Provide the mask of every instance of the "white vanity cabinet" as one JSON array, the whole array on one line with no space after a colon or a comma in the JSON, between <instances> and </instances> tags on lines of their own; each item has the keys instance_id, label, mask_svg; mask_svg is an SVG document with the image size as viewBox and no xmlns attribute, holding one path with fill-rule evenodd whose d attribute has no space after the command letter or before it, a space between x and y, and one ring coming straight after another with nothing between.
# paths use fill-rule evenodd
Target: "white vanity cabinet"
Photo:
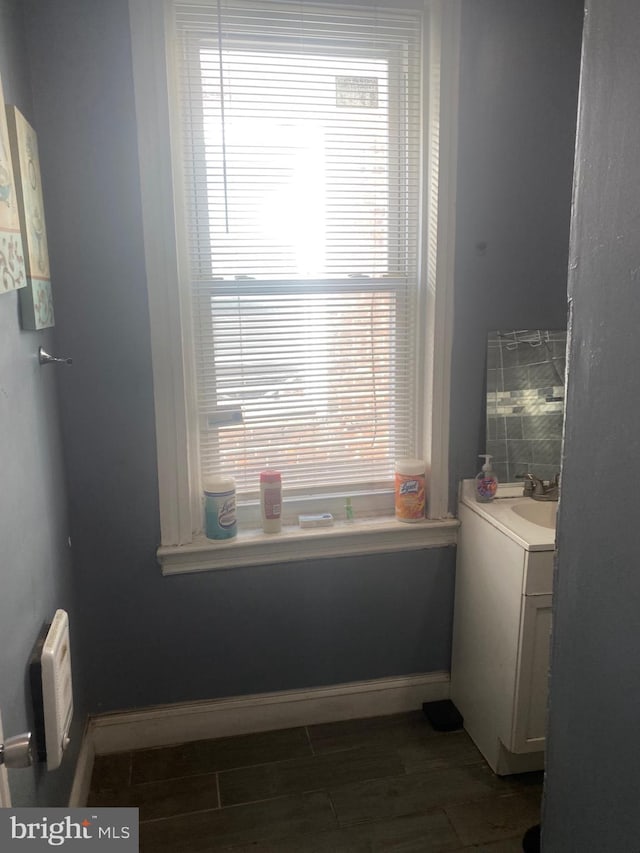
<instances>
[{"instance_id":1,"label":"white vanity cabinet","mask_svg":"<svg viewBox=\"0 0 640 853\"><path fill-rule=\"evenodd\" d=\"M464 718L464 726L494 771L500 775L542 769L544 762L555 529L528 522L521 524L519 515L512 509L531 498L519 498L486 504L475 504L472 484L465 483L459 509L460 528L458 542L451 677L451 699Z\"/></svg>"}]
</instances>

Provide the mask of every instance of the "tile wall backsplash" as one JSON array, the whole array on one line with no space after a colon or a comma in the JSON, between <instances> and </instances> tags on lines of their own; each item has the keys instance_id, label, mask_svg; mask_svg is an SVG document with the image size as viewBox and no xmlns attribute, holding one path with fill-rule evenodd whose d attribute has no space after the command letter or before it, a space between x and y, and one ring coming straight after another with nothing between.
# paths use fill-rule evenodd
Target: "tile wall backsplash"
<instances>
[{"instance_id":1,"label":"tile wall backsplash","mask_svg":"<svg viewBox=\"0 0 640 853\"><path fill-rule=\"evenodd\" d=\"M488 343L487 370L487 452L494 457L494 469L501 482L514 482L522 473L530 472L544 480L552 480L560 470L562 432L563 428L566 335L565 331L516 330L490 333Z\"/></svg>"}]
</instances>

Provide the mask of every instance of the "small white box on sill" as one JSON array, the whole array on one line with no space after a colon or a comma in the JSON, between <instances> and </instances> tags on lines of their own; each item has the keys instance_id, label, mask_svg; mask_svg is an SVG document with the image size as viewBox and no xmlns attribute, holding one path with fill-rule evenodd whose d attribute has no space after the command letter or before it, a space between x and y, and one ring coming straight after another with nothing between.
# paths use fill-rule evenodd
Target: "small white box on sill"
<instances>
[{"instance_id":1,"label":"small white box on sill","mask_svg":"<svg viewBox=\"0 0 640 853\"><path fill-rule=\"evenodd\" d=\"M298 515L299 523L300 528L312 528L332 526L334 523L334 519L332 513L323 513L325 514L309 515Z\"/></svg>"}]
</instances>

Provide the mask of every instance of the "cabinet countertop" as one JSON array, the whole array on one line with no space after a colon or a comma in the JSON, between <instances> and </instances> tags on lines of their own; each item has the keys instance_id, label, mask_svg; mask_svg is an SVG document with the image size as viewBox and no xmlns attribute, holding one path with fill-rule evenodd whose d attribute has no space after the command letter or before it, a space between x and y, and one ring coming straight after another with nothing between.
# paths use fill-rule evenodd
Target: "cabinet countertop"
<instances>
[{"instance_id":1,"label":"cabinet countertop","mask_svg":"<svg viewBox=\"0 0 640 853\"><path fill-rule=\"evenodd\" d=\"M523 489L521 484L505 484L499 486L498 495L493 501L486 503L478 502L475 498L475 480L463 480L460 499L463 504L529 551L547 551L555 549L555 529L531 522L513 510L525 502L535 503L531 497L513 496Z\"/></svg>"}]
</instances>

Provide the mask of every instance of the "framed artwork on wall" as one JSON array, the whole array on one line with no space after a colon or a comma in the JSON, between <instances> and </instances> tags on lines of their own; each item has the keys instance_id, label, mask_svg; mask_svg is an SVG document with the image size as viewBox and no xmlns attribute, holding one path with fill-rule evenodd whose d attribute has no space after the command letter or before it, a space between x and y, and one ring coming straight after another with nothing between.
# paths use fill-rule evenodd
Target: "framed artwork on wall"
<instances>
[{"instance_id":1,"label":"framed artwork on wall","mask_svg":"<svg viewBox=\"0 0 640 853\"><path fill-rule=\"evenodd\" d=\"M0 294L26 287L27 283L17 195L13 170L8 128L6 119L2 83L0 78Z\"/></svg>"},{"instance_id":2,"label":"framed artwork on wall","mask_svg":"<svg viewBox=\"0 0 640 853\"><path fill-rule=\"evenodd\" d=\"M26 270L27 286L20 292L21 320L23 329L37 330L54 326L54 317L42 189L36 133L18 109L14 106L7 106L6 113L11 147Z\"/></svg>"}]
</instances>

